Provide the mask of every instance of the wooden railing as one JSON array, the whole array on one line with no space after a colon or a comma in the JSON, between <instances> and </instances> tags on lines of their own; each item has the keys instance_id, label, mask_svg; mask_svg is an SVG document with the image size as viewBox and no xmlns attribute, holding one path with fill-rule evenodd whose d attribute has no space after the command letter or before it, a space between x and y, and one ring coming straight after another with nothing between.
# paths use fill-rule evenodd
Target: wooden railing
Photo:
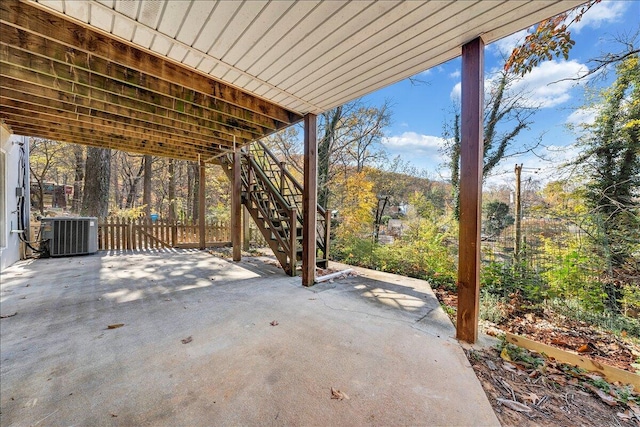
<instances>
[{"instance_id":1,"label":"wooden railing","mask_svg":"<svg viewBox=\"0 0 640 427\"><path fill-rule=\"evenodd\" d=\"M98 222L98 242L99 250L111 251L159 249L164 248L199 248L199 223L189 222L168 223L168 221L158 220L153 222L149 219L130 219L115 217L109 217ZM224 246L231 244L230 227L228 223L208 221L205 225L205 241L207 247ZM259 246L267 246L259 230L253 227L250 231L250 242ZM40 222L31 222L30 227L31 241L36 242L39 237Z\"/></svg>"},{"instance_id":2,"label":"wooden railing","mask_svg":"<svg viewBox=\"0 0 640 427\"><path fill-rule=\"evenodd\" d=\"M262 142L258 141L243 149L240 164L240 174L242 182L243 202L258 228L262 233L284 270L291 275L295 275L298 263L302 258L303 214L303 188L287 169L285 163L279 160ZM318 266L326 266L329 249L329 232L330 220L328 211L317 205L316 236L315 246ZM229 155L220 159L222 166L229 179L232 179L233 156Z\"/></svg>"}]
</instances>

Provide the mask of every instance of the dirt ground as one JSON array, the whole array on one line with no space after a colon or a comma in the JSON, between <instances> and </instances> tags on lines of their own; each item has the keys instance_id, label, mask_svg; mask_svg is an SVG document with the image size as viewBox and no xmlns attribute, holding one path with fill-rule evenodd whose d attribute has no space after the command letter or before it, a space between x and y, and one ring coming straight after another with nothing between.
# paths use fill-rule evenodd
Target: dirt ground
<instances>
[{"instance_id":1,"label":"dirt ground","mask_svg":"<svg viewBox=\"0 0 640 427\"><path fill-rule=\"evenodd\" d=\"M552 360L509 344L506 349L469 350L467 355L501 423L506 426L640 426L640 394L630 386L608 383L598 376ZM631 339L605 332L585 323L543 311L544 312L512 313L508 321L498 325L488 322L481 322L481 329L489 335L499 337L506 331L565 350L572 351L599 362L635 373L640 350ZM453 308L457 307L457 297L454 293L439 289L434 290L441 304ZM453 309L446 312L453 314Z\"/></svg>"},{"instance_id":2,"label":"dirt ground","mask_svg":"<svg viewBox=\"0 0 640 427\"><path fill-rule=\"evenodd\" d=\"M626 387L606 384L599 376L580 372L566 365L560 365L546 358L536 369L532 364L522 360L510 362L503 359L500 352L493 350L468 350L467 355L500 421L503 426L640 426L640 408L636 403L640 396ZM522 359L535 358L527 350L515 350L523 354Z\"/></svg>"}]
</instances>

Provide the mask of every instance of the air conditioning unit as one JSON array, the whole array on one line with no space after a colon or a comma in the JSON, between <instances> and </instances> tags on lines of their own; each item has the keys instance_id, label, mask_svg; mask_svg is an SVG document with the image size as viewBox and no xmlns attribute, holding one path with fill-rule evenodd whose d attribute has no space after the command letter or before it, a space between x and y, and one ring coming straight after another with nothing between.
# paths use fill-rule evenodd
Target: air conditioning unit
<instances>
[{"instance_id":1,"label":"air conditioning unit","mask_svg":"<svg viewBox=\"0 0 640 427\"><path fill-rule=\"evenodd\" d=\"M98 222L96 217L80 217L76 218L58 217L52 217L50 218L42 218L41 223L41 246L44 255L52 257L91 254L97 252L98 248Z\"/></svg>"}]
</instances>

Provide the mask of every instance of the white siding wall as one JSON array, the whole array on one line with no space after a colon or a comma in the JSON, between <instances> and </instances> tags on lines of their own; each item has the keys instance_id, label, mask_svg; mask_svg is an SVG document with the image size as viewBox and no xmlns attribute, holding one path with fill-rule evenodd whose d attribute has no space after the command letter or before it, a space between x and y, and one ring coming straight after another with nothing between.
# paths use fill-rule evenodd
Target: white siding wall
<instances>
[{"instance_id":1,"label":"white siding wall","mask_svg":"<svg viewBox=\"0 0 640 427\"><path fill-rule=\"evenodd\" d=\"M0 208L2 212L0 216L0 272L20 259L21 250L19 236L15 233L9 232L18 228L18 216L17 212L18 202L16 195L16 188L19 184L19 173L20 147L19 143L23 143L27 144L26 153L28 153L28 139L17 135L12 135L4 125L0 124L0 159L3 163L0 167ZM29 219L29 203L26 203L27 215ZM28 188L24 190L28 193Z\"/></svg>"}]
</instances>

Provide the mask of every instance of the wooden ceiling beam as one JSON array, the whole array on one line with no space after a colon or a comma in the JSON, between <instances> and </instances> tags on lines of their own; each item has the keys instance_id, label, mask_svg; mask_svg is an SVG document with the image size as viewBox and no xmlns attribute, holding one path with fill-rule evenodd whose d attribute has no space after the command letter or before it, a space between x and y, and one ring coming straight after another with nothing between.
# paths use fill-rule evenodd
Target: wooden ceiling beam
<instances>
[{"instance_id":1,"label":"wooden ceiling beam","mask_svg":"<svg viewBox=\"0 0 640 427\"><path fill-rule=\"evenodd\" d=\"M22 111L26 113L34 113L37 118L41 115L49 117L48 120L71 123L77 122L89 126L94 126L98 129L110 129L114 132L121 132L124 136L128 136L147 139L151 139L168 143L176 141L187 143L191 145L209 148L214 148L218 149L223 148L220 144L212 143L210 139L202 139L198 138L194 139L191 135L179 135L174 132L163 132L157 129L150 130L149 128L140 127L94 116L92 111L85 109L79 109L76 111L66 111L61 109L18 101L5 97L4 91L0 95L0 103L3 107L3 111L10 112Z\"/></svg>"},{"instance_id":2,"label":"wooden ceiling beam","mask_svg":"<svg viewBox=\"0 0 640 427\"><path fill-rule=\"evenodd\" d=\"M115 105L176 118L180 117L185 120L200 118L208 121L211 128L228 135L227 139L232 139L234 134L243 139L254 140L273 131L267 129L259 128L249 123L238 121L234 123L234 127L222 123L221 116L218 112L201 108L192 104L181 102L176 103L175 100L119 83L98 75L92 75L82 70L76 69L57 62L21 51L17 51L3 44L0 49L0 58L1 72L3 76L25 81L47 87L55 88L76 94L88 96L108 102Z\"/></svg>"},{"instance_id":3,"label":"wooden ceiling beam","mask_svg":"<svg viewBox=\"0 0 640 427\"><path fill-rule=\"evenodd\" d=\"M181 152L197 154L199 153L205 156L214 156L221 152L219 149L208 149L201 147L194 147L189 144L180 144L176 142L170 143L153 139L148 139L136 138L112 132L100 130L92 127L85 127L68 123L53 123L47 119L43 120L41 116L31 113L28 117L19 112L7 111L5 114L5 120L14 130L20 128L39 128L57 134L72 136L85 140L88 138L98 138L120 143L130 151L137 151L149 147L153 147L159 150L165 150L170 153L177 153ZM66 139L65 142L76 142L80 143L80 141Z\"/></svg>"},{"instance_id":4,"label":"wooden ceiling beam","mask_svg":"<svg viewBox=\"0 0 640 427\"><path fill-rule=\"evenodd\" d=\"M189 88L220 100L288 124L299 121L302 117L298 114L280 107L275 104L228 85L132 46L107 35L72 22L26 3L13 1L1 1L0 6L0 18L3 22L52 40L56 40L74 49L80 50L149 75Z\"/></svg>"},{"instance_id":5,"label":"wooden ceiling beam","mask_svg":"<svg viewBox=\"0 0 640 427\"><path fill-rule=\"evenodd\" d=\"M180 135L188 133L219 142L223 145L232 146L233 139L224 139L229 135L212 130L205 125L199 123L207 123L201 120L197 125L169 118L114 105L92 98L69 94L55 89L34 85L7 77L0 81L0 90L5 97L23 102L47 106L73 112L82 111L89 111L97 116L105 118L112 118L118 122L136 124L142 127L148 127L161 129L174 130ZM237 137L237 144L243 144L248 141Z\"/></svg>"},{"instance_id":6,"label":"wooden ceiling beam","mask_svg":"<svg viewBox=\"0 0 640 427\"><path fill-rule=\"evenodd\" d=\"M56 132L37 126L23 126L20 122L11 128L17 134L31 137L35 137L76 144L101 148L107 148L131 153L167 157L176 159L194 161L198 159L198 153L178 152L179 151L172 152L162 149L159 150L152 147L137 147L133 148L120 142L98 137L84 137L68 132Z\"/></svg>"},{"instance_id":7,"label":"wooden ceiling beam","mask_svg":"<svg viewBox=\"0 0 640 427\"><path fill-rule=\"evenodd\" d=\"M42 37L7 24L0 26L0 39L2 43L16 49L10 53L15 56L17 50L22 50L39 56L57 61L72 69L76 69L116 81L123 85L169 98L166 102L173 103L187 103L219 113L221 123L233 126L238 122L246 122L267 129L276 130L289 125L266 116L249 111L188 88L175 84L104 59L87 52L72 49L62 44Z\"/></svg>"}]
</instances>

